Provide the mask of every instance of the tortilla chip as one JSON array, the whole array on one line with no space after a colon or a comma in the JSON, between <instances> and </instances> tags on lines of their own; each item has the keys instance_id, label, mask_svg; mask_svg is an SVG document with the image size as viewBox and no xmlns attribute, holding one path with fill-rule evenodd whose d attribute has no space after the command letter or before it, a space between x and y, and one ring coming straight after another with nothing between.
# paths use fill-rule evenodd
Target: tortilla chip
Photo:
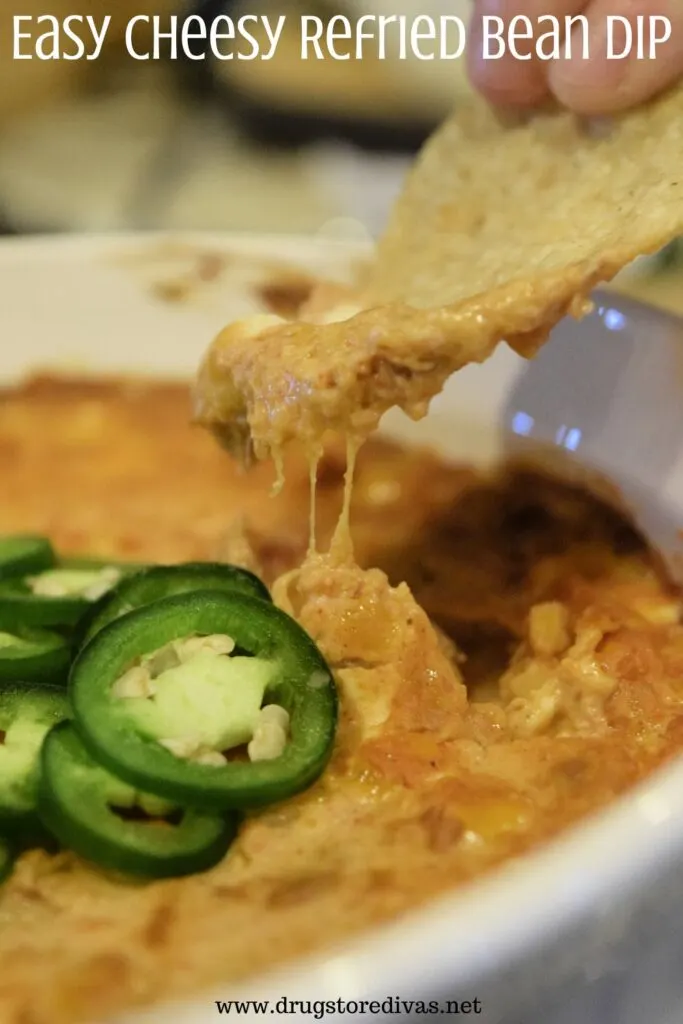
<instances>
[{"instance_id":1,"label":"tortilla chip","mask_svg":"<svg viewBox=\"0 0 683 1024\"><path fill-rule=\"evenodd\" d=\"M525 122L504 123L479 97L469 98L429 141L409 177L368 275L341 305L324 314L314 296L307 322L241 322L226 329L216 340L201 371L197 391L197 419L215 429L234 452L252 444L258 456L275 453L294 436L315 444L328 427L365 437L388 408L397 404L415 419L425 415L430 400L454 371L469 363L484 361L503 338L523 355L531 355L546 340L552 327L568 313L582 315L594 285L608 280L639 255L656 251L683 231L683 88L679 88L593 132L568 112L541 112Z\"/></svg>"}]
</instances>

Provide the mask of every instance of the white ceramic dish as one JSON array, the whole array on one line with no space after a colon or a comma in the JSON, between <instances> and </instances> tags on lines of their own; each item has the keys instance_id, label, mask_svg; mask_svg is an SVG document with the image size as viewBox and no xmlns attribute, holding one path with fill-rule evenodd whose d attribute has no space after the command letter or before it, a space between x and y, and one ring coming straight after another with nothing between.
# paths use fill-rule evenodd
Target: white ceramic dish
<instances>
[{"instance_id":1,"label":"white ceramic dish","mask_svg":"<svg viewBox=\"0 0 683 1024\"><path fill-rule=\"evenodd\" d=\"M535 854L522 859L489 878L382 929L242 987L240 997L261 999L347 1000L401 998L481 1000L481 1013L472 1016L488 1024L677 1024L683 1017L683 761L660 773L606 811ZM430 442L457 458L487 459L522 442L548 443L615 477L636 502L638 516L673 554L677 511L683 523L683 414L677 392L683 369L683 333L678 322L619 299L603 299L595 315L581 324L565 323L536 362L528 365L503 348L488 364L458 374L435 404L431 416L416 426L397 414L386 419L390 433ZM8 381L35 367L152 372L163 375L191 374L211 337L225 321L256 307L250 283L259 278L264 261L281 260L330 271L347 263L350 252L301 240L205 238L172 244L158 239L91 239L10 241L0 244L1 377ZM197 251L241 253L213 283L198 286L184 304L161 301L154 293L196 264ZM214 1000L234 998L228 987L204 994L185 1006L161 1007L134 1019L151 1023L199 1024L217 1017ZM289 1012L287 1019L316 1018Z\"/></svg>"}]
</instances>

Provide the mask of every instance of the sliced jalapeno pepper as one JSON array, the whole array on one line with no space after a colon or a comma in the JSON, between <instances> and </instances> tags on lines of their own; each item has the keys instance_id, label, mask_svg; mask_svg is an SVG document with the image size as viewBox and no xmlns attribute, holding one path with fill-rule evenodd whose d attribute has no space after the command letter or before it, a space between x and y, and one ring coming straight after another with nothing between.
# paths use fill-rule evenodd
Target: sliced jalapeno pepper
<instances>
[{"instance_id":1,"label":"sliced jalapeno pepper","mask_svg":"<svg viewBox=\"0 0 683 1024\"><path fill-rule=\"evenodd\" d=\"M122 617L99 632L77 657L70 676L72 707L85 743L95 758L134 786L190 806L217 808L251 808L282 800L309 786L322 773L332 751L337 717L336 688L327 664L312 640L291 617L264 600L233 593L199 591L167 598ZM235 752L246 742L248 759L234 760Z\"/></svg>"},{"instance_id":2,"label":"sliced jalapeno pepper","mask_svg":"<svg viewBox=\"0 0 683 1024\"><path fill-rule=\"evenodd\" d=\"M130 568L113 562L79 559L64 559L51 568L37 574L0 581L0 624L10 628L18 626L49 627L74 627L93 604L115 585Z\"/></svg>"},{"instance_id":3,"label":"sliced jalapeno pepper","mask_svg":"<svg viewBox=\"0 0 683 1024\"><path fill-rule=\"evenodd\" d=\"M71 661L71 649L65 639L56 633L19 627L13 632L0 631L0 682L21 680L27 682L43 681L50 682L65 682L67 677Z\"/></svg>"},{"instance_id":4,"label":"sliced jalapeno pepper","mask_svg":"<svg viewBox=\"0 0 683 1024\"><path fill-rule=\"evenodd\" d=\"M219 815L174 807L153 797L139 793L103 768L90 757L76 730L70 723L65 722L51 730L42 746L42 775L39 804L42 821L66 847L105 868L155 878L179 876L206 870L222 859L236 834L236 817L225 818Z\"/></svg>"},{"instance_id":5,"label":"sliced jalapeno pepper","mask_svg":"<svg viewBox=\"0 0 683 1024\"><path fill-rule=\"evenodd\" d=\"M67 717L69 712L67 696L61 688L16 683L0 690L0 812L3 829L24 830L27 817L33 815L36 809L40 764L40 751L44 738L52 726Z\"/></svg>"},{"instance_id":6,"label":"sliced jalapeno pepper","mask_svg":"<svg viewBox=\"0 0 683 1024\"><path fill-rule=\"evenodd\" d=\"M93 608L83 625L85 643L102 628L122 615L168 596L199 590L218 590L245 594L271 601L269 591L260 579L247 570L229 564L205 562L165 566L153 566L124 579Z\"/></svg>"},{"instance_id":7,"label":"sliced jalapeno pepper","mask_svg":"<svg viewBox=\"0 0 683 1024\"><path fill-rule=\"evenodd\" d=\"M0 579L5 579L40 571L47 569L55 563L56 559L54 551L50 541L43 537L28 535L18 535L14 536L0 537Z\"/></svg>"}]
</instances>

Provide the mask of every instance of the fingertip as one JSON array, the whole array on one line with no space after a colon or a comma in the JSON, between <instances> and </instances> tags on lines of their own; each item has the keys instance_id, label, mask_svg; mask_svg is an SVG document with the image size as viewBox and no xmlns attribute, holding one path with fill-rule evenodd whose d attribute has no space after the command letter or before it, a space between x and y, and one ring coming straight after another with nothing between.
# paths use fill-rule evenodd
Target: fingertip
<instances>
[{"instance_id":1,"label":"fingertip","mask_svg":"<svg viewBox=\"0 0 683 1024\"><path fill-rule=\"evenodd\" d=\"M520 109L530 109L538 106L547 98L549 91L546 81L542 78L533 78L523 81L504 76L483 76L476 85L479 92L493 105L498 107Z\"/></svg>"},{"instance_id":2,"label":"fingertip","mask_svg":"<svg viewBox=\"0 0 683 1024\"><path fill-rule=\"evenodd\" d=\"M593 82L593 76L586 68L569 61L556 62L549 70L548 80L549 90L561 106L577 114L585 116L597 116L608 115L618 108L617 91L613 85L602 86Z\"/></svg>"},{"instance_id":3,"label":"fingertip","mask_svg":"<svg viewBox=\"0 0 683 1024\"><path fill-rule=\"evenodd\" d=\"M466 57L469 77L472 84L489 102L496 106L519 108L527 108L536 106L546 98L549 90L545 75L535 60L525 61L516 60L507 54L499 59L485 58L483 54L482 35L480 20L475 17L471 23L469 43Z\"/></svg>"},{"instance_id":4,"label":"fingertip","mask_svg":"<svg viewBox=\"0 0 683 1024\"><path fill-rule=\"evenodd\" d=\"M584 116L606 116L622 112L647 101L667 87L681 72L676 68L667 74L663 68L654 73L649 69L627 59L618 73L606 65L574 68L565 63L555 65L550 71L548 80L550 91L560 104L575 113Z\"/></svg>"},{"instance_id":5,"label":"fingertip","mask_svg":"<svg viewBox=\"0 0 683 1024\"><path fill-rule=\"evenodd\" d=\"M678 21L673 17L674 27L671 38L659 51L655 59L640 59L635 49L622 59L608 59L607 33L608 17L621 8L622 18L633 17L631 0L594 0L589 10L589 56L585 59L581 53L580 39L572 37L572 58L554 62L548 71L549 88L559 103L578 114L588 116L600 116L618 113L649 99L683 75L683 9L678 10Z\"/></svg>"}]
</instances>

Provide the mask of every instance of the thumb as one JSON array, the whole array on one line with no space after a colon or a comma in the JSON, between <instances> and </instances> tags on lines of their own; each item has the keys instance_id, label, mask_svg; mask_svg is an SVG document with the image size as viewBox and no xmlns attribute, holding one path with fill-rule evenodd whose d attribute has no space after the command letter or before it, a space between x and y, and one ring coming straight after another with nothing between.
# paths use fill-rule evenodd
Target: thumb
<instances>
[{"instance_id":1,"label":"thumb","mask_svg":"<svg viewBox=\"0 0 683 1024\"><path fill-rule=\"evenodd\" d=\"M575 27L572 37L572 58L555 62L549 69L549 84L552 92L563 105L581 114L590 115L610 114L638 104L668 86L683 74L683 0L598 0L594 0L587 9L589 58L584 60L582 28ZM609 17L616 15L627 20L631 33L632 45L629 54L621 59L608 59ZM612 31L615 55L622 53L627 45L629 31L622 22L613 21ZM644 41L644 57L638 58L638 38ZM651 49L651 45L668 34L669 39Z\"/></svg>"}]
</instances>

